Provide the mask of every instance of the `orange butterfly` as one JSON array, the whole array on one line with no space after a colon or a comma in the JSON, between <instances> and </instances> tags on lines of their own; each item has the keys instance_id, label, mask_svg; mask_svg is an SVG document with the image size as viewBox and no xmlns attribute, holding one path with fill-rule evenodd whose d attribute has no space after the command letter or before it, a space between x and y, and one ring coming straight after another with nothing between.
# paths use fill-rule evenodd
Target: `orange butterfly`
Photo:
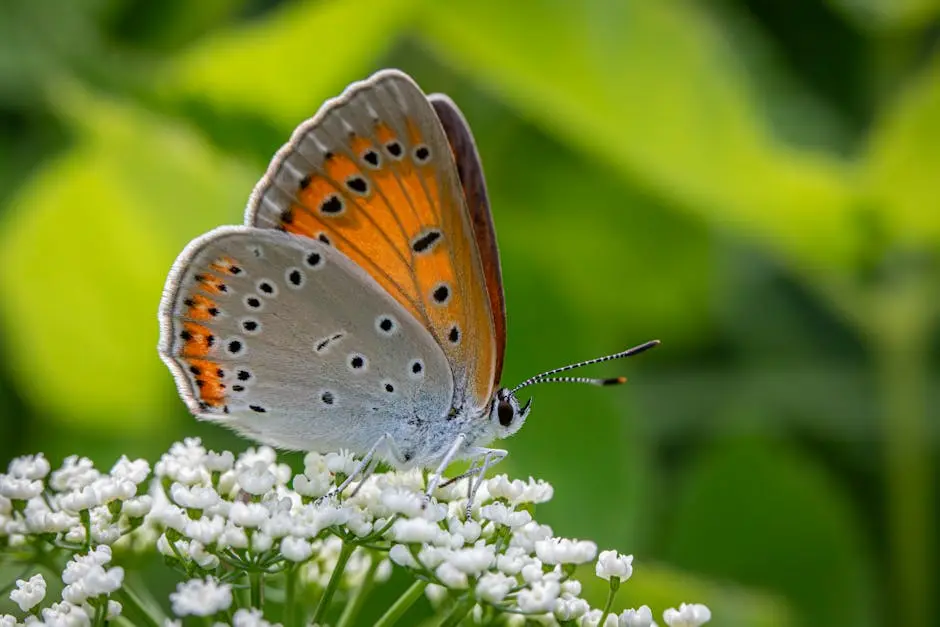
<instances>
[{"instance_id":1,"label":"orange butterfly","mask_svg":"<svg viewBox=\"0 0 940 627\"><path fill-rule=\"evenodd\" d=\"M244 227L221 227L191 242L176 261L168 279L160 309L160 353L174 375L181 395L196 416L224 424L254 439L283 448L320 451L345 448L363 456L359 469L346 481L368 473L380 457L399 467L437 467L427 487L430 495L450 461L465 457L475 461L469 473L482 478L487 468L507 455L505 450L485 448L490 441L511 435L523 425L531 401L521 406L514 393L526 386L547 381L574 381L605 385L624 381L553 376L565 370L634 354L656 345L655 340L620 353L545 372L511 389L498 388L506 340L506 316L497 243L480 160L469 126L455 104L445 95L426 96L409 76L397 70L384 70L352 86L300 126L277 154L250 198Z\"/></svg>"}]
</instances>

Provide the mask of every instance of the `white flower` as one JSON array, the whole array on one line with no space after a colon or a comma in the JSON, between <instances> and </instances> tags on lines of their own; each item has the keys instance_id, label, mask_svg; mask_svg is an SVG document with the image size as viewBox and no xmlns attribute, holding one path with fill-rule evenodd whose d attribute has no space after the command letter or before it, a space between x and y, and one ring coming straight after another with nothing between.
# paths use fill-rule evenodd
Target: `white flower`
<instances>
[{"instance_id":1,"label":"white flower","mask_svg":"<svg viewBox=\"0 0 940 627\"><path fill-rule=\"evenodd\" d=\"M444 585L452 589L465 589L468 585L467 575L459 570L453 565L448 562L444 562L439 565L435 571L436 578Z\"/></svg>"},{"instance_id":2,"label":"white flower","mask_svg":"<svg viewBox=\"0 0 940 627\"><path fill-rule=\"evenodd\" d=\"M196 540L204 545L209 545L215 543L222 534L225 529L225 519L220 516L208 517L210 516L204 516L197 520L188 520L186 524L185 529L182 533L187 537Z\"/></svg>"},{"instance_id":3,"label":"white flower","mask_svg":"<svg viewBox=\"0 0 940 627\"><path fill-rule=\"evenodd\" d=\"M592 561L597 553L597 547L595 543L588 541L581 541L562 538L555 538L548 540L543 540L535 543L535 551L540 560L547 564L580 564Z\"/></svg>"},{"instance_id":4,"label":"white flower","mask_svg":"<svg viewBox=\"0 0 940 627\"><path fill-rule=\"evenodd\" d=\"M347 475L351 475L358 468L359 464L351 452L343 450L341 451L328 453L325 457L326 465L330 472L335 473L341 473Z\"/></svg>"},{"instance_id":5,"label":"white flower","mask_svg":"<svg viewBox=\"0 0 940 627\"><path fill-rule=\"evenodd\" d=\"M398 513L408 517L417 517L421 516L424 506L423 498L413 491L403 488L391 488L381 494L381 502L390 514Z\"/></svg>"},{"instance_id":6,"label":"white flower","mask_svg":"<svg viewBox=\"0 0 940 627\"><path fill-rule=\"evenodd\" d=\"M523 485L521 481L510 481L506 474L502 474L490 478L487 482L487 486L490 496L494 499L505 499L511 502L521 495L523 490Z\"/></svg>"},{"instance_id":7,"label":"white flower","mask_svg":"<svg viewBox=\"0 0 940 627\"><path fill-rule=\"evenodd\" d=\"M261 610L254 608L249 609L243 608L235 612L232 623L233 627L280 627L280 624L273 625L264 619Z\"/></svg>"},{"instance_id":8,"label":"white flower","mask_svg":"<svg viewBox=\"0 0 940 627\"><path fill-rule=\"evenodd\" d=\"M165 477L171 480L187 485L191 485L199 483L208 483L210 478L209 473L203 464L206 455L206 451L199 438L187 438L182 442L174 443L168 453L164 454L155 466L154 472L157 477Z\"/></svg>"},{"instance_id":9,"label":"white flower","mask_svg":"<svg viewBox=\"0 0 940 627\"><path fill-rule=\"evenodd\" d=\"M221 499L213 487L200 485L186 486L177 482L173 482L170 487L170 497L174 503L185 509L197 509L202 510L210 508L218 504Z\"/></svg>"},{"instance_id":10,"label":"white flower","mask_svg":"<svg viewBox=\"0 0 940 627\"><path fill-rule=\"evenodd\" d=\"M296 475L293 480L293 487L295 491L304 496L318 498L327 494L333 486L332 476L328 472L320 473L308 473Z\"/></svg>"},{"instance_id":11,"label":"white flower","mask_svg":"<svg viewBox=\"0 0 940 627\"><path fill-rule=\"evenodd\" d=\"M519 547L509 546L504 553L497 555L496 565L499 571L508 575L515 575L519 574L524 566L532 559L525 550Z\"/></svg>"},{"instance_id":12,"label":"white flower","mask_svg":"<svg viewBox=\"0 0 940 627\"><path fill-rule=\"evenodd\" d=\"M508 576L498 572L487 572L480 577L476 587L476 594L478 598L491 603L499 603L504 599L511 589L517 585L517 580L513 577Z\"/></svg>"},{"instance_id":13,"label":"white flower","mask_svg":"<svg viewBox=\"0 0 940 627\"><path fill-rule=\"evenodd\" d=\"M263 531L257 530L252 533L250 545L253 551L260 552L264 552L270 550L273 546L274 541L272 537Z\"/></svg>"},{"instance_id":14,"label":"white flower","mask_svg":"<svg viewBox=\"0 0 940 627\"><path fill-rule=\"evenodd\" d=\"M527 562L521 569L520 573L524 581L531 584L542 580L544 576L543 567L539 559L528 558Z\"/></svg>"},{"instance_id":15,"label":"white flower","mask_svg":"<svg viewBox=\"0 0 940 627\"><path fill-rule=\"evenodd\" d=\"M59 500L59 504L64 511L75 513L95 507L98 503L98 498L92 485L88 485L62 495Z\"/></svg>"},{"instance_id":16,"label":"white flower","mask_svg":"<svg viewBox=\"0 0 940 627\"><path fill-rule=\"evenodd\" d=\"M229 451L225 451L221 453L217 453L213 451L208 451L204 459L204 463L207 469L211 472L221 473L232 469L234 465L234 457L233 453Z\"/></svg>"},{"instance_id":17,"label":"white flower","mask_svg":"<svg viewBox=\"0 0 940 627\"><path fill-rule=\"evenodd\" d=\"M130 518L141 518L150 513L153 505L153 498L148 495L142 495L127 500L122 503L122 512Z\"/></svg>"},{"instance_id":18,"label":"white flower","mask_svg":"<svg viewBox=\"0 0 940 627\"><path fill-rule=\"evenodd\" d=\"M619 627L651 627L653 624L652 612L648 606L644 605L637 609L628 609L623 611L618 617Z\"/></svg>"},{"instance_id":19,"label":"white flower","mask_svg":"<svg viewBox=\"0 0 940 627\"><path fill-rule=\"evenodd\" d=\"M229 519L236 524L245 527L258 527L269 518L269 511L261 503L245 503L240 501L233 503L229 513Z\"/></svg>"},{"instance_id":20,"label":"white flower","mask_svg":"<svg viewBox=\"0 0 940 627\"><path fill-rule=\"evenodd\" d=\"M48 484L56 491L63 492L80 489L90 484L100 476L90 459L73 455L64 459L62 467L52 473Z\"/></svg>"},{"instance_id":21,"label":"white flower","mask_svg":"<svg viewBox=\"0 0 940 627\"><path fill-rule=\"evenodd\" d=\"M257 461L247 467L237 471L237 481L241 488L246 492L253 495L261 495L265 494L271 490L275 484L276 478L269 468L270 464L263 461Z\"/></svg>"},{"instance_id":22,"label":"white flower","mask_svg":"<svg viewBox=\"0 0 940 627\"><path fill-rule=\"evenodd\" d=\"M480 537L482 532L482 528L479 522L471 519L463 522L460 518L454 517L448 518L448 529L452 535L461 538L464 544L471 544L477 541Z\"/></svg>"},{"instance_id":23,"label":"white flower","mask_svg":"<svg viewBox=\"0 0 940 627\"><path fill-rule=\"evenodd\" d=\"M578 598L557 598L553 610L554 616L560 621L568 621L577 619L586 614L590 609L589 604L585 600Z\"/></svg>"},{"instance_id":24,"label":"white flower","mask_svg":"<svg viewBox=\"0 0 940 627\"><path fill-rule=\"evenodd\" d=\"M481 508L480 513L481 518L515 529L524 526L532 521L531 514L525 510L517 511L512 510L502 503L494 503Z\"/></svg>"},{"instance_id":25,"label":"white flower","mask_svg":"<svg viewBox=\"0 0 940 627\"><path fill-rule=\"evenodd\" d=\"M682 603L678 610L671 608L664 611L663 618L666 624L670 627L698 627L711 619L711 613L708 607L702 604L690 604Z\"/></svg>"},{"instance_id":26,"label":"white flower","mask_svg":"<svg viewBox=\"0 0 940 627\"><path fill-rule=\"evenodd\" d=\"M295 562L299 562L304 561L310 557L313 550L311 544L305 539L288 536L282 539L280 545L280 550L286 559Z\"/></svg>"},{"instance_id":27,"label":"white flower","mask_svg":"<svg viewBox=\"0 0 940 627\"><path fill-rule=\"evenodd\" d=\"M80 607L64 601L60 603L53 603L51 607L42 609L43 624L52 627L89 627L91 624L91 620L87 613Z\"/></svg>"},{"instance_id":28,"label":"white flower","mask_svg":"<svg viewBox=\"0 0 940 627\"><path fill-rule=\"evenodd\" d=\"M518 592L516 599L520 610L527 613L546 612L552 611L556 600L560 593L560 586L558 582L552 581L536 582Z\"/></svg>"},{"instance_id":29,"label":"white flower","mask_svg":"<svg viewBox=\"0 0 940 627\"><path fill-rule=\"evenodd\" d=\"M28 581L20 579L16 580L16 588L10 593L9 598L20 607L21 611L26 612L42 601L46 593L46 583L41 573L31 577Z\"/></svg>"},{"instance_id":30,"label":"white flower","mask_svg":"<svg viewBox=\"0 0 940 627\"><path fill-rule=\"evenodd\" d=\"M142 483L150 475L150 465L146 460L138 459L132 461L128 459L126 455L122 455L110 470L110 475L115 479L123 481L129 481L137 485Z\"/></svg>"},{"instance_id":31,"label":"white flower","mask_svg":"<svg viewBox=\"0 0 940 627\"><path fill-rule=\"evenodd\" d=\"M401 566L417 569L419 565L416 561L408 546L403 544L394 544L389 551L389 558L395 563Z\"/></svg>"},{"instance_id":32,"label":"white flower","mask_svg":"<svg viewBox=\"0 0 940 627\"><path fill-rule=\"evenodd\" d=\"M42 481L8 475L0 475L0 495L11 500L28 500L41 494L43 490L43 485Z\"/></svg>"},{"instance_id":33,"label":"white flower","mask_svg":"<svg viewBox=\"0 0 940 627\"><path fill-rule=\"evenodd\" d=\"M517 505L525 503L531 503L535 504L547 502L553 498L554 492L553 486L547 482L542 480L537 480L530 477L528 481L524 485L520 495L514 499L513 503Z\"/></svg>"},{"instance_id":34,"label":"white flower","mask_svg":"<svg viewBox=\"0 0 940 627\"><path fill-rule=\"evenodd\" d=\"M510 540L510 546L519 547L530 553L534 552L537 541L547 540L553 537L553 530L547 525L541 525L533 521L513 531L513 534Z\"/></svg>"},{"instance_id":35,"label":"white flower","mask_svg":"<svg viewBox=\"0 0 940 627\"><path fill-rule=\"evenodd\" d=\"M176 592L170 594L170 600L174 614L178 616L209 616L229 608L232 602L232 590L230 584L221 584L212 577L208 577L204 580L196 579L178 584Z\"/></svg>"},{"instance_id":36,"label":"white flower","mask_svg":"<svg viewBox=\"0 0 940 627\"><path fill-rule=\"evenodd\" d=\"M30 533L59 533L68 531L73 527L80 524L79 518L64 511L52 511L45 509L31 508L30 505L38 501L34 500L29 502L26 509L26 526Z\"/></svg>"},{"instance_id":37,"label":"white flower","mask_svg":"<svg viewBox=\"0 0 940 627\"><path fill-rule=\"evenodd\" d=\"M35 455L30 455L14 458L8 465L8 474L14 477L32 480L37 480L44 479L49 473L50 469L50 465L42 453Z\"/></svg>"},{"instance_id":38,"label":"white flower","mask_svg":"<svg viewBox=\"0 0 940 627\"><path fill-rule=\"evenodd\" d=\"M632 566L633 556L620 554L615 551L608 550L600 553L596 565L595 571L597 576L606 580L616 577L623 581L625 581L631 577L633 570Z\"/></svg>"},{"instance_id":39,"label":"white flower","mask_svg":"<svg viewBox=\"0 0 940 627\"><path fill-rule=\"evenodd\" d=\"M446 539L447 533L436 524L422 518L407 519L403 518L395 521L390 531L390 535L396 542L403 543L437 544Z\"/></svg>"},{"instance_id":40,"label":"white flower","mask_svg":"<svg viewBox=\"0 0 940 627\"><path fill-rule=\"evenodd\" d=\"M460 549L452 551L448 560L453 565L459 570L469 575L478 575L489 569L490 566L495 563L495 546L485 544L470 548Z\"/></svg>"},{"instance_id":41,"label":"white flower","mask_svg":"<svg viewBox=\"0 0 940 627\"><path fill-rule=\"evenodd\" d=\"M66 567L62 574L62 579L65 584L72 584L84 578L91 569L96 566L103 566L111 561L112 553L110 546L102 545L87 553L82 555L75 555L66 565Z\"/></svg>"},{"instance_id":42,"label":"white flower","mask_svg":"<svg viewBox=\"0 0 940 627\"><path fill-rule=\"evenodd\" d=\"M2 614L0 617L0 627L17 627L18 623L17 618L11 615L7 614Z\"/></svg>"},{"instance_id":43,"label":"white flower","mask_svg":"<svg viewBox=\"0 0 940 627\"><path fill-rule=\"evenodd\" d=\"M107 607L107 611L106 616L108 620L113 620L120 616L123 610L123 607L121 603L113 600L108 600Z\"/></svg>"},{"instance_id":44,"label":"white flower","mask_svg":"<svg viewBox=\"0 0 940 627\"><path fill-rule=\"evenodd\" d=\"M121 587L124 577L124 570L120 567L115 567L107 570L99 565L92 565L81 578L65 587L62 592L62 598L69 603L80 605L90 598L114 592Z\"/></svg>"},{"instance_id":45,"label":"white flower","mask_svg":"<svg viewBox=\"0 0 940 627\"><path fill-rule=\"evenodd\" d=\"M602 611L598 609L590 611L581 617L580 626L583 627L596 627L600 626L600 620L603 615ZM619 617L615 614L612 613L607 615L606 619L601 627L619 627Z\"/></svg>"}]
</instances>

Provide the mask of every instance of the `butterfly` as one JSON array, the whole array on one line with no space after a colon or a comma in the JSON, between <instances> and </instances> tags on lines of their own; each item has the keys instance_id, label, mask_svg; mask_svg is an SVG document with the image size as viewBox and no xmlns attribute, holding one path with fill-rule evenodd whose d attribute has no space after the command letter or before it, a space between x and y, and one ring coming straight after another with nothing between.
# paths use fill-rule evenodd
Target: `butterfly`
<instances>
[{"instance_id":1,"label":"butterfly","mask_svg":"<svg viewBox=\"0 0 940 627\"><path fill-rule=\"evenodd\" d=\"M516 433L529 415L531 400L521 405L515 393L527 386L550 381L571 381L607 385L625 380L554 376L572 368L636 354L659 343L653 340L624 352L550 370L509 389L499 387L506 342L506 311L496 235L479 154L465 117L449 97L439 94L427 96L409 76L399 70L384 70L353 84L295 130L289 142L279 150L249 199L244 226L221 226L189 243L169 272L159 311L160 329L159 353L173 374L181 397L196 417L222 424L251 439L285 449L315 451L346 449L362 457L358 470L346 479L367 475L380 459L400 468L435 468L426 488L429 496L452 460L471 459L471 496L488 469L508 453L487 445Z\"/></svg>"}]
</instances>

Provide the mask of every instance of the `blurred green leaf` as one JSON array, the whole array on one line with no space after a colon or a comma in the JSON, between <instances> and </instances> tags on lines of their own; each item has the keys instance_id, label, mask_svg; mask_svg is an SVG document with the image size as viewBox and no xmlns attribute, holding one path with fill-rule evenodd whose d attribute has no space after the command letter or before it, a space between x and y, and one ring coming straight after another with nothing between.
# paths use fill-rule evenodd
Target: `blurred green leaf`
<instances>
[{"instance_id":1,"label":"blurred green leaf","mask_svg":"<svg viewBox=\"0 0 940 627\"><path fill-rule=\"evenodd\" d=\"M937 183L940 170L940 70L940 55L935 55L931 62L897 99L893 106L880 119L872 132L866 163L866 172L869 178L871 195L892 235L906 244L940 244L940 196Z\"/></svg>"},{"instance_id":2,"label":"blurred green leaf","mask_svg":"<svg viewBox=\"0 0 940 627\"><path fill-rule=\"evenodd\" d=\"M163 283L173 259L188 239L222 222L237 222L254 178L237 164L214 153L187 130L122 103L97 99L65 85L56 92L63 111L67 111L79 135L75 144L25 182L19 194L12 199L0 237L0 281L7 296L0 305L12 356L18 366L13 373L29 402L63 421L79 418L103 428L150 429L161 416L161 398L169 398L172 383L155 350L158 331L156 313Z\"/></svg>"},{"instance_id":3,"label":"blurred green leaf","mask_svg":"<svg viewBox=\"0 0 940 627\"><path fill-rule=\"evenodd\" d=\"M873 31L911 29L926 25L932 19L940 13L940 2L936 0L828 0L828 3L845 15L861 28Z\"/></svg>"},{"instance_id":4,"label":"blurred green leaf","mask_svg":"<svg viewBox=\"0 0 940 627\"><path fill-rule=\"evenodd\" d=\"M667 556L677 565L709 576L726 578L777 591L790 601L801 625L873 625L876 621L871 556L863 541L857 513L853 512L842 492L812 460L785 446L755 437L717 444L686 468L685 479L674 499L673 520L667 531Z\"/></svg>"},{"instance_id":5,"label":"blurred green leaf","mask_svg":"<svg viewBox=\"0 0 940 627\"><path fill-rule=\"evenodd\" d=\"M287 3L264 19L211 36L174 60L161 87L167 95L205 101L223 110L242 109L264 114L290 128L314 113L325 98L335 95L352 80L364 77L378 55L388 48L403 26L410 21L416 0L357 0L353 1L323 0L319 2Z\"/></svg>"},{"instance_id":6,"label":"blurred green leaf","mask_svg":"<svg viewBox=\"0 0 940 627\"><path fill-rule=\"evenodd\" d=\"M480 1L446 4L428 2L422 35L440 54L497 90L523 113L573 145L600 157L625 176L634 178L708 220L768 244L801 266L851 266L860 244L853 223L856 200L847 166L820 153L792 148L778 142L765 127L739 66L721 35L691 3L623 2L602 20L572 4L543 2L534 12L529 5Z\"/></svg>"}]
</instances>

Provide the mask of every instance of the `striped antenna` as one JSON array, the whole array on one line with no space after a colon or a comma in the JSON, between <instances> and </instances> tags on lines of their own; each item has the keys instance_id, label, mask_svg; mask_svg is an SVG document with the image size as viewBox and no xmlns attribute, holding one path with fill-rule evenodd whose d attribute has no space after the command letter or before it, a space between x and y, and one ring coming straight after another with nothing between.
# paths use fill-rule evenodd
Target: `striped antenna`
<instances>
[{"instance_id":1,"label":"striped antenna","mask_svg":"<svg viewBox=\"0 0 940 627\"><path fill-rule=\"evenodd\" d=\"M518 390L535 384L552 382L565 383L584 383L601 386L614 385L624 383L626 379L621 377L602 379L579 377L552 377L554 375L574 369L586 366L636 355L652 348L660 344L660 340L652 340L621 352L572 364L553 369L534 376L524 381L510 390L510 394L514 395Z\"/></svg>"}]
</instances>

